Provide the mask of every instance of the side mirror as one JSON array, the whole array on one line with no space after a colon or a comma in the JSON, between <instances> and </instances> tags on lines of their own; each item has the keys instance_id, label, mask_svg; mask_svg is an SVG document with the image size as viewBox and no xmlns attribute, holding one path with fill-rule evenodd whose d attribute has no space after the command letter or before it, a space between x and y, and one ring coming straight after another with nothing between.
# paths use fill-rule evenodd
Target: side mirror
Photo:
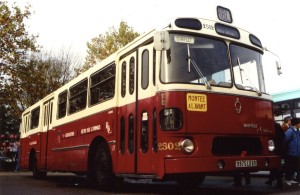
<instances>
[{"instance_id":1,"label":"side mirror","mask_svg":"<svg viewBox=\"0 0 300 195\"><path fill-rule=\"evenodd\" d=\"M155 50L159 51L166 50L170 49L170 42L169 33L166 31L159 31L154 33L154 46Z\"/></svg>"},{"instance_id":2,"label":"side mirror","mask_svg":"<svg viewBox=\"0 0 300 195\"><path fill-rule=\"evenodd\" d=\"M281 68L281 64L277 61L276 60L277 73L279 75L283 74L282 73Z\"/></svg>"},{"instance_id":3,"label":"side mirror","mask_svg":"<svg viewBox=\"0 0 300 195\"><path fill-rule=\"evenodd\" d=\"M279 63L280 59L279 56L265 47L263 49L268 52L275 56L278 60L278 61L276 61L277 74L280 75L282 74L281 67L280 61Z\"/></svg>"}]
</instances>

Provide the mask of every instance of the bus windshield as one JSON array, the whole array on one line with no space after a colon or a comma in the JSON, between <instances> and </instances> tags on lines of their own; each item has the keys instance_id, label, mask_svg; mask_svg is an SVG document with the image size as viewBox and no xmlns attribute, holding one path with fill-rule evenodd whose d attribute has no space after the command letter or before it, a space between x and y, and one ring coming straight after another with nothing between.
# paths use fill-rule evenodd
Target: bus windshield
<instances>
[{"instance_id":1,"label":"bus windshield","mask_svg":"<svg viewBox=\"0 0 300 195\"><path fill-rule=\"evenodd\" d=\"M170 34L170 39L171 45L170 49L163 53L165 54L161 69L161 81L165 83L184 83L206 85L224 87L233 87L233 82L227 49L227 45L224 41L216 40L209 38L188 35L174 34ZM261 61L261 54L253 50L237 45L231 44L230 49L233 65L234 78L235 84L238 89L249 90L263 92L265 91L263 81Z\"/></svg>"},{"instance_id":2,"label":"bus windshield","mask_svg":"<svg viewBox=\"0 0 300 195\"><path fill-rule=\"evenodd\" d=\"M231 59L233 66L235 84L236 84L237 88L242 89L256 91L261 92L265 92L264 78L263 75L261 59L261 54L258 52L238 45L232 44L230 46Z\"/></svg>"}]
</instances>

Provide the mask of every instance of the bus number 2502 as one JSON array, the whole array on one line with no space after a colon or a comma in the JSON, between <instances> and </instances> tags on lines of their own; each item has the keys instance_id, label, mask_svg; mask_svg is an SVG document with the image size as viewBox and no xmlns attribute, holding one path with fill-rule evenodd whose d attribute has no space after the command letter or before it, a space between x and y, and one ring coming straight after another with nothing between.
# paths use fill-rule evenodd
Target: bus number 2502
<instances>
[{"instance_id":1,"label":"bus number 2502","mask_svg":"<svg viewBox=\"0 0 300 195\"><path fill-rule=\"evenodd\" d=\"M164 150L162 151L167 150L180 150L180 142L162 142L158 143L158 150Z\"/></svg>"}]
</instances>

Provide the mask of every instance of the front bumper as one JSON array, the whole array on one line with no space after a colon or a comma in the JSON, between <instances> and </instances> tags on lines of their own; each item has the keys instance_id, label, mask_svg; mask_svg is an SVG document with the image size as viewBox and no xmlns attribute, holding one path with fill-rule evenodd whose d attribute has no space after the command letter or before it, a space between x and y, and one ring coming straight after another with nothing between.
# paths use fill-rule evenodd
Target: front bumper
<instances>
[{"instance_id":1,"label":"front bumper","mask_svg":"<svg viewBox=\"0 0 300 195\"><path fill-rule=\"evenodd\" d=\"M278 168L280 167L280 158L277 156L248 156L246 157L213 157L207 158L209 157L203 158L183 158L165 159L165 174L188 173L213 173L239 171L248 171L252 172L259 171L265 171ZM256 162L256 166L250 165L247 167L236 167L236 161L253 161L254 159ZM221 170L218 165L217 165L220 160L224 162L224 166Z\"/></svg>"}]
</instances>

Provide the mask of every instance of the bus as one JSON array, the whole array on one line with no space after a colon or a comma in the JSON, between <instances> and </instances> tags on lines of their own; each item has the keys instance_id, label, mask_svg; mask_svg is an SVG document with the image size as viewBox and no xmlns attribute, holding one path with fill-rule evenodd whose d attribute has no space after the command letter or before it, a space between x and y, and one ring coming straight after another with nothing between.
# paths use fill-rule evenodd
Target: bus
<instances>
[{"instance_id":1,"label":"bus","mask_svg":"<svg viewBox=\"0 0 300 195\"><path fill-rule=\"evenodd\" d=\"M300 118L300 89L294 89L292 90L284 91L272 94L272 98L274 102L274 113L276 122L282 123L283 119L288 116L290 116L293 118Z\"/></svg>"},{"instance_id":2,"label":"bus","mask_svg":"<svg viewBox=\"0 0 300 195\"><path fill-rule=\"evenodd\" d=\"M274 152L274 119L271 96L266 92L263 71L262 58L264 51L261 42L258 37L240 28L233 26L230 9L218 6L216 21L199 18L175 18L164 28L147 32L134 40L107 58L28 108L22 113L21 144L21 168L31 170L35 178L42 178L48 172L70 172L86 176L93 183L103 189L110 188L118 181L128 178L136 179L173 180L184 186L195 186L201 184L208 174L223 174L241 172L252 172L275 169L280 166L280 159Z\"/></svg>"}]
</instances>

